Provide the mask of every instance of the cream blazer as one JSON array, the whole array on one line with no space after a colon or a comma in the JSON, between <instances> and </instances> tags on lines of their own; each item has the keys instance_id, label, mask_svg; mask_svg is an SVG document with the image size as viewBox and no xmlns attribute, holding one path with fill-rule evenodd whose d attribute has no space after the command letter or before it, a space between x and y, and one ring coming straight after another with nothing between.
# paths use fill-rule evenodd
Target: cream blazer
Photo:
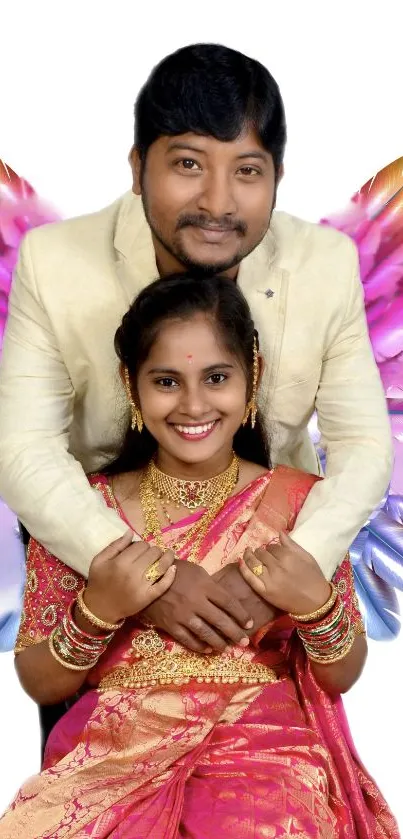
<instances>
[{"instance_id":1,"label":"cream blazer","mask_svg":"<svg viewBox=\"0 0 403 839\"><path fill-rule=\"evenodd\" d=\"M119 452L129 417L113 345L114 332L136 294L158 276L152 240L140 199L128 193L101 212L34 229L23 241L14 278L0 370L0 494L33 536L65 563L87 576L92 557L125 532L126 526L89 485L85 474L101 468ZM270 433L273 461L318 474L319 463L306 426L316 407L327 458L326 479L314 486L297 520L293 538L316 558L327 577L331 576L367 517L382 498L391 473L392 451L390 427L383 392L368 337L356 250L349 239L337 232L276 211L265 239L241 264L237 281L249 301L267 365L260 391L260 405Z\"/></svg>"}]
</instances>

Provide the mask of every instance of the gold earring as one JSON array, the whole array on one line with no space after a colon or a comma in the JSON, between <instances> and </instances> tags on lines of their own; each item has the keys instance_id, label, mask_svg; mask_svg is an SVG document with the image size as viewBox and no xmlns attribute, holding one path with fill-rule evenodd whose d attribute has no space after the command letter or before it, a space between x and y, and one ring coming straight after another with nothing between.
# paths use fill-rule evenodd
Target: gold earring
<instances>
[{"instance_id":1,"label":"gold earring","mask_svg":"<svg viewBox=\"0 0 403 839\"><path fill-rule=\"evenodd\" d=\"M132 430L138 429L139 433L141 433L144 424L140 408L136 404L133 398L132 393L128 369L125 365L124 370L124 376L126 393L129 403L131 411L131 426Z\"/></svg>"},{"instance_id":2,"label":"gold earring","mask_svg":"<svg viewBox=\"0 0 403 839\"><path fill-rule=\"evenodd\" d=\"M251 423L251 428L255 427L257 411L257 389L259 372L258 349L256 336L254 336L253 345L253 378L251 398L246 406L246 410L242 424L245 427L250 415Z\"/></svg>"}]
</instances>

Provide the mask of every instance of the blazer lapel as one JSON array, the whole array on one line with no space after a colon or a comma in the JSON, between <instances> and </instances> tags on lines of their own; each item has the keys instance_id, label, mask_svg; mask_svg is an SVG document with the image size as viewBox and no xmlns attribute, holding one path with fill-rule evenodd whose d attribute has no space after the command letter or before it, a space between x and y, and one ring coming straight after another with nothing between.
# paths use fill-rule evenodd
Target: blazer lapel
<instances>
[{"instance_id":1,"label":"blazer lapel","mask_svg":"<svg viewBox=\"0 0 403 839\"><path fill-rule=\"evenodd\" d=\"M238 276L238 283L249 304L259 337L260 347L265 360L265 368L260 389L260 407L267 417L270 406L271 397L276 384L282 341L285 323L286 306L289 272L278 265L278 255L276 241L270 229L263 241L241 264Z\"/></svg>"},{"instance_id":2,"label":"blazer lapel","mask_svg":"<svg viewBox=\"0 0 403 839\"><path fill-rule=\"evenodd\" d=\"M142 289L159 277L158 272L151 232L144 214L141 199L128 192L124 197L116 222L114 242L117 275L129 306Z\"/></svg>"}]
</instances>

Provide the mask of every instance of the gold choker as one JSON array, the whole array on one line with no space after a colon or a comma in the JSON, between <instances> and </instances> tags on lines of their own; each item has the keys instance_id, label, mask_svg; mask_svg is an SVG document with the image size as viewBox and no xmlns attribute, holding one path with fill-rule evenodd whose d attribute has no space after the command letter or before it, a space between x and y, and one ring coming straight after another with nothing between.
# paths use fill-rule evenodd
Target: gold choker
<instances>
[{"instance_id":1,"label":"gold choker","mask_svg":"<svg viewBox=\"0 0 403 839\"><path fill-rule=\"evenodd\" d=\"M239 472L239 459L234 452L230 466L221 474L206 481L185 481L173 478L162 473L151 460L140 483L140 500L145 523L144 541L151 537L156 545L164 551L167 549L163 537L157 509L157 499L165 498L179 505L181 504L193 511L203 504L207 507L205 511L197 521L187 529L185 533L171 548L177 554L186 547L187 559L191 562L197 562L199 551L210 525L234 490L238 480ZM203 503L199 500L203 496Z\"/></svg>"},{"instance_id":2,"label":"gold choker","mask_svg":"<svg viewBox=\"0 0 403 839\"><path fill-rule=\"evenodd\" d=\"M210 479L199 481L178 479L163 473L152 460L149 465L148 478L157 498L165 503L172 502L179 508L181 505L192 511L202 507L206 508L216 501L219 496L226 497L233 490L238 476L239 466L239 460L234 453L231 463L225 471Z\"/></svg>"}]
</instances>

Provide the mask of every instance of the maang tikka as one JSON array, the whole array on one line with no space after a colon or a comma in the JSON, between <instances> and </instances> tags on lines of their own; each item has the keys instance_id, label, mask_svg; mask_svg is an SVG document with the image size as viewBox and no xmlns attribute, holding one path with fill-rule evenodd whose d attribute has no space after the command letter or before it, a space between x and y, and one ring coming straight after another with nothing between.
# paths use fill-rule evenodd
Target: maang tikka
<instances>
[{"instance_id":1,"label":"maang tikka","mask_svg":"<svg viewBox=\"0 0 403 839\"><path fill-rule=\"evenodd\" d=\"M131 411L131 426L132 430L138 429L139 433L141 433L144 424L140 408L137 405L133 398L130 380L129 373L127 366L124 366L124 377L126 393L129 403Z\"/></svg>"},{"instance_id":2,"label":"maang tikka","mask_svg":"<svg viewBox=\"0 0 403 839\"><path fill-rule=\"evenodd\" d=\"M253 340L253 377L251 397L247 405L242 425L245 426L250 416L251 428L255 427L257 411L257 395L259 371L258 348L258 344L256 334Z\"/></svg>"}]
</instances>

